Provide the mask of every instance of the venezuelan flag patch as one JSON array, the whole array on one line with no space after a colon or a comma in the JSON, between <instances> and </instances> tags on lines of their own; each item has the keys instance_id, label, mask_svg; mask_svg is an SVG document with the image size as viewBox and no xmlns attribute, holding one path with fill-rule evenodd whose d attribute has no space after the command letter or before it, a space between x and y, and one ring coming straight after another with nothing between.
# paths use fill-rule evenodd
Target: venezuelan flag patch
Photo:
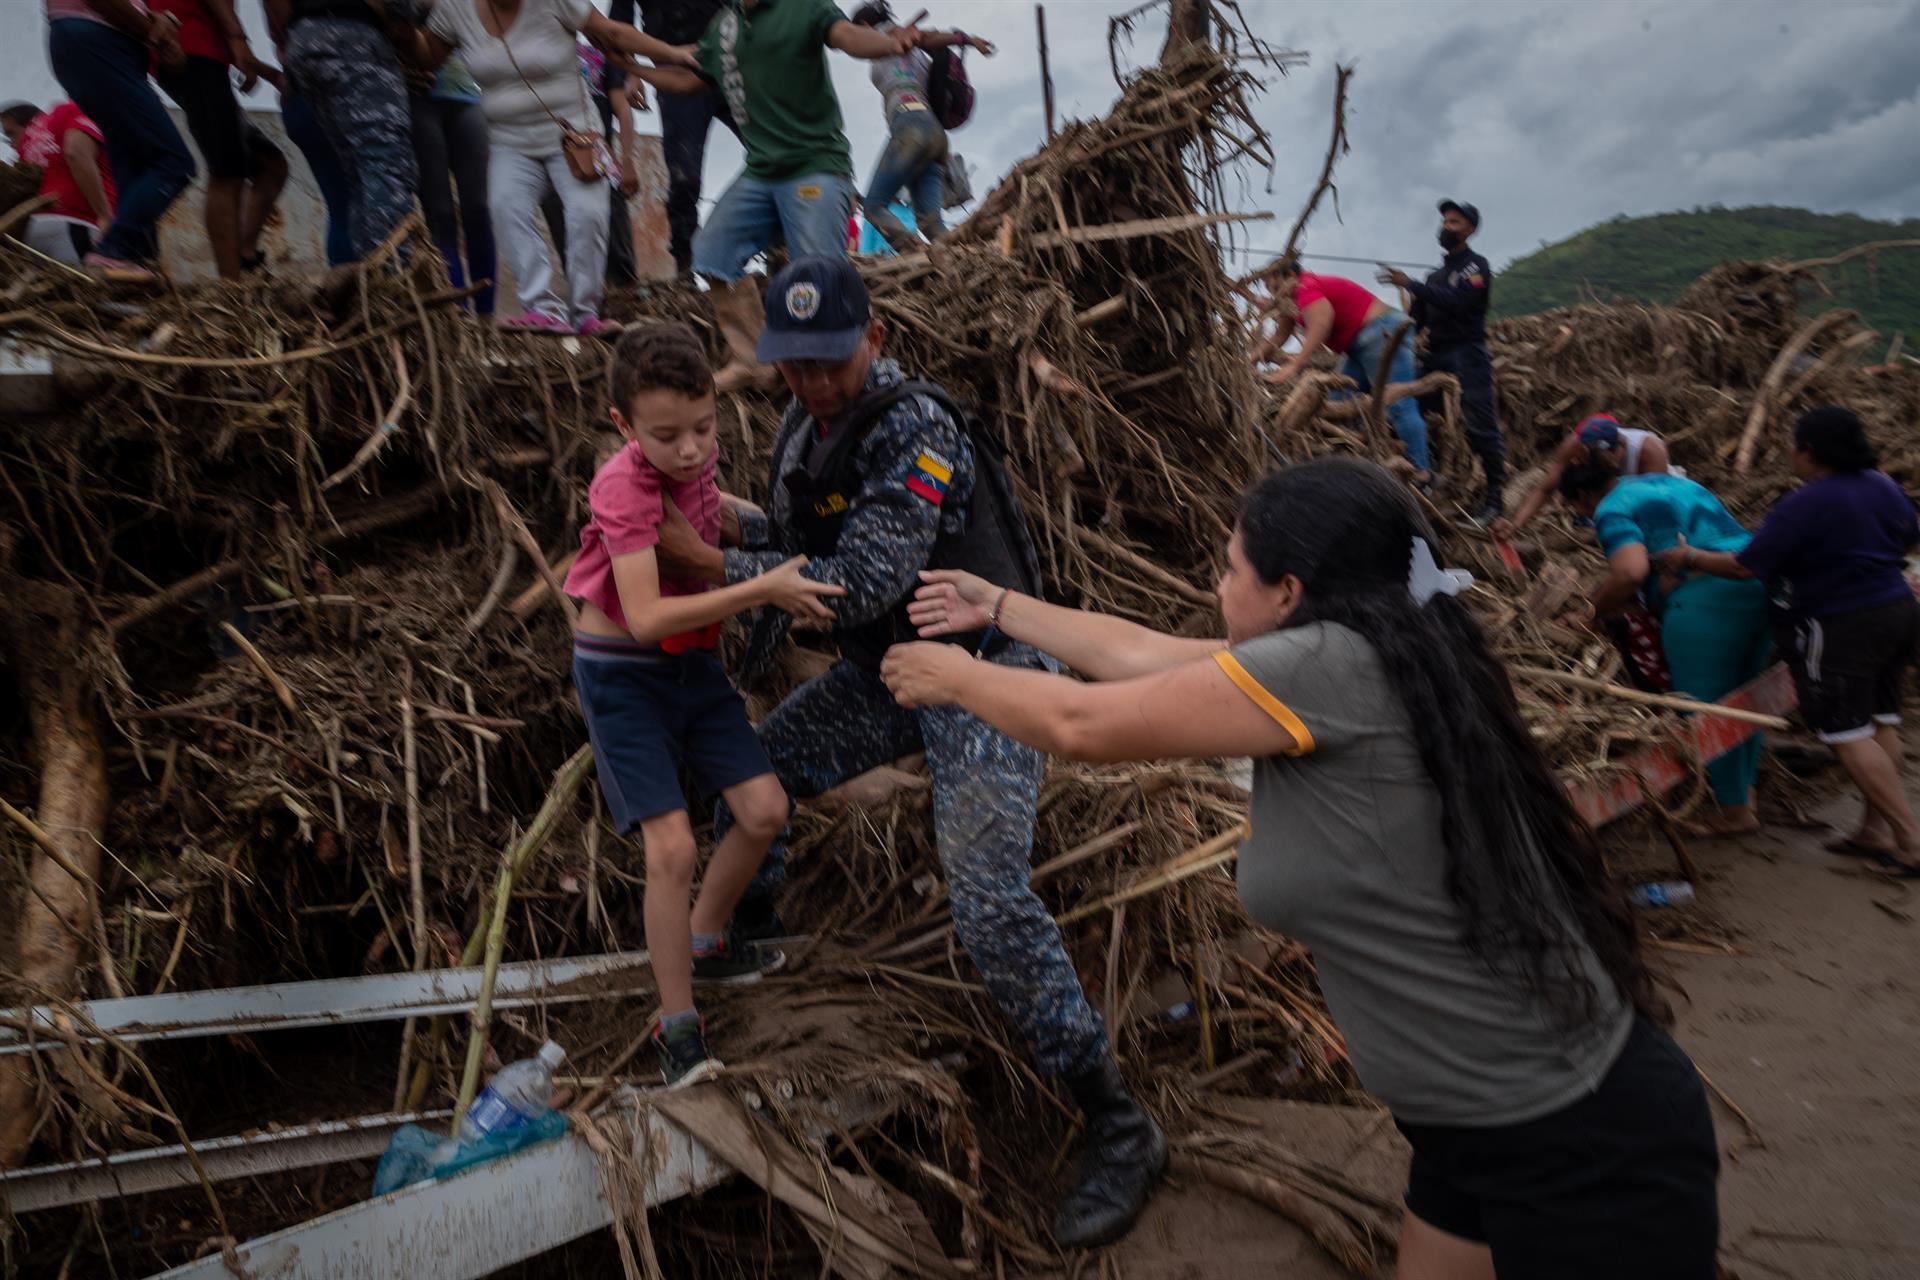
<instances>
[{"instance_id":1,"label":"venezuelan flag patch","mask_svg":"<svg viewBox=\"0 0 1920 1280\"><path fill-rule=\"evenodd\" d=\"M908 490L936 507L941 505L952 477L952 463L935 453L928 449L918 455L905 483Z\"/></svg>"}]
</instances>

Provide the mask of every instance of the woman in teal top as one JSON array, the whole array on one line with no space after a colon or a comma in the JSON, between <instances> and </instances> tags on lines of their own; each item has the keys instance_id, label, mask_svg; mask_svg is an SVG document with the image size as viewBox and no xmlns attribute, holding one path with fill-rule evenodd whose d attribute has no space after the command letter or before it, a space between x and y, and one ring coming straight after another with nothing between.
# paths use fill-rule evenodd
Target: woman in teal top
<instances>
[{"instance_id":1,"label":"woman in teal top","mask_svg":"<svg viewBox=\"0 0 1920 1280\"><path fill-rule=\"evenodd\" d=\"M1592 518L1609 566L1608 576L1590 603L1594 621L1605 619L1625 608L1638 593L1661 623L1662 646L1676 690L1702 701L1715 701L1762 674L1771 656L1772 638L1766 590L1759 582L1694 577L1668 589L1651 572L1652 557L1682 543L1707 551L1739 552L1751 537L1710 491L1693 481L1671 473L1622 477L1610 468L1584 464L1567 468L1559 489L1572 507ZM1694 835L1721 835L1753 830L1759 825L1751 799L1760 757L1761 737L1757 734L1708 765L1707 774L1717 806L1694 823Z\"/></svg>"}]
</instances>

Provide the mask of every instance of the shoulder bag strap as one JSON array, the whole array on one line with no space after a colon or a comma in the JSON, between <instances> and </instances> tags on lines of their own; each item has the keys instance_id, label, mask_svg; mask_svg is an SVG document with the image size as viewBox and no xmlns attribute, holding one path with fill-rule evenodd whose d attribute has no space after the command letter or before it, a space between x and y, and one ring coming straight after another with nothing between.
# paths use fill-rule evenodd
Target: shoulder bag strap
<instances>
[{"instance_id":1,"label":"shoulder bag strap","mask_svg":"<svg viewBox=\"0 0 1920 1280\"><path fill-rule=\"evenodd\" d=\"M535 98L537 102L565 135L589 130L576 130L552 110L519 65L510 41L506 37L504 24L496 37L503 46L516 73ZM581 81L581 93L585 117L590 123L592 114L585 95L584 79L580 74L578 66L578 53L576 48L573 73L576 79ZM501 19L493 0L478 0L486 5L498 24ZM523 6L535 0L522 0Z\"/></svg>"}]
</instances>

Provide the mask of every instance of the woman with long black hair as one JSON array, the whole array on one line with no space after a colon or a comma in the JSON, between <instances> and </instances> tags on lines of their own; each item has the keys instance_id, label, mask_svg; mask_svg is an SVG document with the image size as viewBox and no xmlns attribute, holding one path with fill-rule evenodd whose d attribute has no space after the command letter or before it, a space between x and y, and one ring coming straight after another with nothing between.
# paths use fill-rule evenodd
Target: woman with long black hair
<instances>
[{"instance_id":1,"label":"woman with long black hair","mask_svg":"<svg viewBox=\"0 0 1920 1280\"><path fill-rule=\"evenodd\" d=\"M1863 796L1863 816L1854 833L1827 846L1836 852L1869 858L1899 878L1920 878L1920 827L1902 788L1901 706L1905 677L1920 645L1920 605L1905 575L1905 561L1920 542L1920 524L1910 497L1884 472L1857 415L1840 405L1809 410L1794 425L1791 468L1804 483L1778 502L1746 547L1733 553L1683 542L1654 557L1661 568L1686 580L1702 575L1737 581L1759 578L1772 590L1779 609L1777 637L1795 680L1801 715L1841 761Z\"/></svg>"},{"instance_id":2,"label":"woman with long black hair","mask_svg":"<svg viewBox=\"0 0 1920 1280\"><path fill-rule=\"evenodd\" d=\"M1352 460L1318 460L1266 477L1246 495L1218 589L1227 640L1188 639L1009 593L963 573L932 572L912 611L924 637L989 627L1051 653L1091 682L979 663L951 644L907 644L891 650L881 672L903 706L957 704L1018 740L1071 759L1253 756L1252 834L1238 859L1240 896L1256 921L1312 945L1323 989L1364 1085L1387 1105L1414 1148L1398 1267L1403 1280L1660 1277L1707 1280L1715 1274L1717 1153L1705 1093L1689 1060L1656 1024L1664 1020L1629 908L1522 721L1507 677L1457 593L1461 577L1435 568L1426 521L1384 468Z\"/></svg>"}]
</instances>

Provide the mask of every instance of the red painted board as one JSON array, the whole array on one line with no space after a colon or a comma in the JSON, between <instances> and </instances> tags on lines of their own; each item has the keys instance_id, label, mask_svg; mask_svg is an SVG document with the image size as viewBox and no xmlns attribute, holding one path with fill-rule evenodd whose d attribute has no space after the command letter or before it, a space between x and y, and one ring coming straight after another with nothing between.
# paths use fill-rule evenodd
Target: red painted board
<instances>
[{"instance_id":1,"label":"red painted board","mask_svg":"<svg viewBox=\"0 0 1920 1280\"><path fill-rule=\"evenodd\" d=\"M1649 797L1661 795L1694 775L1694 761L1711 761L1762 731L1758 725L1712 716L1694 716L1675 728L1669 744L1647 747L1620 762L1620 769L1605 780L1589 780L1567 786L1575 809L1595 828L1633 811ZM1720 700L1720 705L1780 716L1798 705L1793 685L1785 664L1777 664L1761 676Z\"/></svg>"}]
</instances>

